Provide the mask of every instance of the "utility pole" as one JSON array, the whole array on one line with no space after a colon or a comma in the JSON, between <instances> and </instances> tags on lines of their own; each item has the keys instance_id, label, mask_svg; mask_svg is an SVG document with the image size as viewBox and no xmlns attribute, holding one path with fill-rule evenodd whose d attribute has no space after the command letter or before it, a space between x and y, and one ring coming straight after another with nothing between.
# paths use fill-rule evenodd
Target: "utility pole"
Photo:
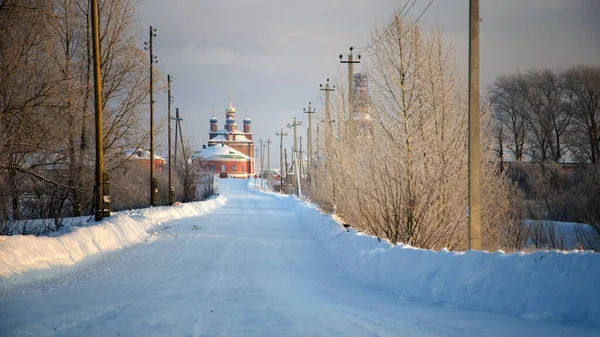
<instances>
[{"instance_id":1,"label":"utility pole","mask_svg":"<svg viewBox=\"0 0 600 337\"><path fill-rule=\"evenodd\" d=\"M287 183L288 169L287 152L287 149L284 149L284 155L285 171L285 180Z\"/></svg>"},{"instance_id":2,"label":"utility pole","mask_svg":"<svg viewBox=\"0 0 600 337\"><path fill-rule=\"evenodd\" d=\"M103 219L104 211L104 183L103 174L104 170L103 153L102 98L102 85L100 63L99 27L98 6L97 0L92 0L91 5L92 25L94 81L95 118L96 153L95 188L96 195L95 216L95 221L99 221Z\"/></svg>"},{"instance_id":3,"label":"utility pole","mask_svg":"<svg viewBox=\"0 0 600 337\"><path fill-rule=\"evenodd\" d=\"M176 167L177 165L177 158L178 138L178 132L181 133L180 126L180 121L183 120L179 115L179 109L180 108L176 107L176 117L170 119L175 121L175 143L174 150L175 148L174 157L174 161Z\"/></svg>"},{"instance_id":4,"label":"utility pole","mask_svg":"<svg viewBox=\"0 0 600 337\"><path fill-rule=\"evenodd\" d=\"M150 59L150 128L150 206L157 206L157 189L158 189L156 181L154 177L154 108L154 102L153 95L154 97L153 82L153 64L157 62L156 58L153 54L153 37L156 37L156 29L153 29L151 25L149 28L149 40L146 46L149 51Z\"/></svg>"},{"instance_id":5,"label":"utility pole","mask_svg":"<svg viewBox=\"0 0 600 337\"><path fill-rule=\"evenodd\" d=\"M302 160L302 152L303 154L302 147L302 136L299 136L300 147L299 156L299 176L301 177L303 173Z\"/></svg>"},{"instance_id":6,"label":"utility pole","mask_svg":"<svg viewBox=\"0 0 600 337\"><path fill-rule=\"evenodd\" d=\"M294 120L292 124L287 124L288 129L289 128L293 128L294 146L294 150L292 151L296 151L297 147L296 127L301 125L302 123L297 121L295 117L294 116ZM294 170L295 178L294 180L295 192L298 193L298 183L297 185L298 170L297 165L294 165ZM292 153L292 161L294 157L294 152L293 152Z\"/></svg>"},{"instance_id":7,"label":"utility pole","mask_svg":"<svg viewBox=\"0 0 600 337\"><path fill-rule=\"evenodd\" d=\"M187 162L188 158L187 158L182 135L182 131L181 122L183 119L184 118L179 118L179 110L180 109L176 108L176 116L177 120L176 123L178 124L180 143L181 141L181 146L182 150L181 151L184 158L184 162L185 160L187 164Z\"/></svg>"},{"instance_id":8,"label":"utility pole","mask_svg":"<svg viewBox=\"0 0 600 337\"><path fill-rule=\"evenodd\" d=\"M480 130L479 107L480 94L479 53L479 0L470 0L469 31L469 112L468 171L469 203L468 207L469 225L469 249L476 250L481 250L481 235L480 174Z\"/></svg>"},{"instance_id":9,"label":"utility pole","mask_svg":"<svg viewBox=\"0 0 600 337\"><path fill-rule=\"evenodd\" d=\"M348 88L349 92L348 96L349 106L350 130L352 141L355 133L354 126L354 107L353 100L354 102L353 95L353 63L360 63L361 56L358 54L358 61L353 60L353 56L352 52L354 47L350 47L347 61L344 61L341 53L339 56L341 63L348 63Z\"/></svg>"},{"instance_id":10,"label":"utility pole","mask_svg":"<svg viewBox=\"0 0 600 337\"><path fill-rule=\"evenodd\" d=\"M283 167L283 146L282 144L283 140L283 136L287 136L288 134L283 132L283 128L281 128L281 131L275 135L280 136L280 194L283 194L283 172L284 174Z\"/></svg>"},{"instance_id":11,"label":"utility pole","mask_svg":"<svg viewBox=\"0 0 600 337\"><path fill-rule=\"evenodd\" d=\"M319 160L319 126L317 126L316 147L316 152L317 164Z\"/></svg>"},{"instance_id":12,"label":"utility pole","mask_svg":"<svg viewBox=\"0 0 600 337\"><path fill-rule=\"evenodd\" d=\"M261 162L260 170L260 174L261 182L260 187L262 191L263 185L264 168L263 153L263 138L259 139L260 147L260 164Z\"/></svg>"},{"instance_id":13,"label":"utility pole","mask_svg":"<svg viewBox=\"0 0 600 337\"><path fill-rule=\"evenodd\" d=\"M306 113L307 113L309 118L308 117L309 124L307 132L308 132L308 143L307 147L308 155L308 179L310 183L311 189L311 191L314 187L313 179L312 174L313 156L312 141L312 117L311 119L312 114L316 112L316 110L312 110L311 106L311 102L309 102L308 109L309 110L303 109L305 114Z\"/></svg>"},{"instance_id":14,"label":"utility pole","mask_svg":"<svg viewBox=\"0 0 600 337\"><path fill-rule=\"evenodd\" d=\"M171 90L171 85L173 78L169 75L167 75L168 91L168 114L167 118L168 124L168 168L169 174L168 178L169 192L169 200L168 205L170 206L174 204L175 200L175 193L174 188L172 184L172 147L171 140L172 136L171 134L172 130L171 125L171 105L172 101Z\"/></svg>"},{"instance_id":15,"label":"utility pole","mask_svg":"<svg viewBox=\"0 0 600 337\"><path fill-rule=\"evenodd\" d=\"M324 89L322 83L320 86L320 90L325 91L326 97L326 112L325 116L327 125L327 130L325 134L326 158L327 165L330 170L331 177L332 181L332 194L333 204L336 205L336 191L334 173L332 162L331 147L330 141L333 136L332 121L330 114L330 92L335 91L335 85L333 85L333 88L330 88L329 79L327 79L326 84Z\"/></svg>"},{"instance_id":16,"label":"utility pole","mask_svg":"<svg viewBox=\"0 0 600 337\"><path fill-rule=\"evenodd\" d=\"M271 141L269 137L267 141L266 140L267 146L267 161L268 171L267 169L268 175L267 186L270 191L271 187L271 181L270 162L270 145L272 141Z\"/></svg>"}]
</instances>

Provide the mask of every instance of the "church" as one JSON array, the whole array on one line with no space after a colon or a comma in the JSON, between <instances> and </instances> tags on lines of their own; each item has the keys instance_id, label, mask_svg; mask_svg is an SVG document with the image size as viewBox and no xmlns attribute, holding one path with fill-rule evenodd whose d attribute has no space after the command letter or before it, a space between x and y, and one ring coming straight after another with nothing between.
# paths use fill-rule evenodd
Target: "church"
<instances>
[{"instance_id":1,"label":"church","mask_svg":"<svg viewBox=\"0 0 600 337\"><path fill-rule=\"evenodd\" d=\"M251 178L255 173L254 150L254 143L252 139L251 122L250 118L246 117L243 121L243 131L238 130L235 121L236 110L230 102L228 107L225 111L225 128L219 130L218 123L218 119L213 115L210 121L209 139L207 145L203 145L203 149L193 154L192 160L199 162L202 168L218 174L222 177L241 178Z\"/></svg>"}]
</instances>

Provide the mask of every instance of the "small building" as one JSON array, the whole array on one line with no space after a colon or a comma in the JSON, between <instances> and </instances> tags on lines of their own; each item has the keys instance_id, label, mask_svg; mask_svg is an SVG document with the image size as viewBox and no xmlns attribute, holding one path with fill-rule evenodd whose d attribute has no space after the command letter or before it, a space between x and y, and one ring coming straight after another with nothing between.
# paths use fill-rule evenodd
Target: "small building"
<instances>
[{"instance_id":1,"label":"small building","mask_svg":"<svg viewBox=\"0 0 600 337\"><path fill-rule=\"evenodd\" d=\"M253 166L254 162L253 158L229 146L222 142L220 145L208 146L204 145L200 151L195 152L192 156L193 162L200 166L202 170L218 174L222 177L241 178L246 179L253 176Z\"/></svg>"},{"instance_id":2,"label":"small building","mask_svg":"<svg viewBox=\"0 0 600 337\"><path fill-rule=\"evenodd\" d=\"M130 161L131 160L135 161L143 168L148 168L149 170L150 164L150 151L142 149L131 149L123 151ZM162 172L164 168L166 161L165 159L155 154L154 157L154 170L157 172Z\"/></svg>"}]
</instances>

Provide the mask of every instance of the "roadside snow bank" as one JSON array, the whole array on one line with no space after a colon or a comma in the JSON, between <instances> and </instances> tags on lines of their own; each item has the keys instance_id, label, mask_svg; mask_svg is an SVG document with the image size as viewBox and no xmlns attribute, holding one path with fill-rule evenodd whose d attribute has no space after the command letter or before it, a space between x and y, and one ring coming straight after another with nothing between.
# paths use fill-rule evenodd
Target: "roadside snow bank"
<instances>
[{"instance_id":1,"label":"roadside snow bank","mask_svg":"<svg viewBox=\"0 0 600 337\"><path fill-rule=\"evenodd\" d=\"M392 293L404 299L432 303L469 310L491 312L537 320L550 320L566 322L583 322L598 325L600 321L600 254L588 252L537 251L532 253L512 253L476 251L459 252L422 250L406 245L394 246L386 242L378 242L377 238L351 231L347 232L329 215L321 213L310 204L287 198L291 208L295 208L303 217L308 228L322 243L329 256L336 264L339 271L365 285Z\"/></svg>"},{"instance_id":2,"label":"roadside snow bank","mask_svg":"<svg viewBox=\"0 0 600 337\"><path fill-rule=\"evenodd\" d=\"M150 229L159 223L209 213L218 208L226 202L226 197L221 196L205 201L182 204L178 206L169 206L117 212L100 222L89 225L85 223L71 227L69 232L54 237L29 235L25 236L20 235L4 237L0 237L0 289L13 285L46 278L58 273L66 266L72 266L88 257L137 244L149 238L151 234Z\"/></svg>"}]
</instances>

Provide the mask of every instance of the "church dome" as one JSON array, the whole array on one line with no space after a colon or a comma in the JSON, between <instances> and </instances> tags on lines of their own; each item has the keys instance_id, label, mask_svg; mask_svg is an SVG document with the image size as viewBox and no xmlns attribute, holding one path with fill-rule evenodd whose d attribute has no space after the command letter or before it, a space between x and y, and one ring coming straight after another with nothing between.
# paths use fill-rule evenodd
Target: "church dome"
<instances>
[{"instance_id":1,"label":"church dome","mask_svg":"<svg viewBox=\"0 0 600 337\"><path fill-rule=\"evenodd\" d=\"M251 119L248 117L246 117L243 121L244 124L251 124Z\"/></svg>"},{"instance_id":2,"label":"church dome","mask_svg":"<svg viewBox=\"0 0 600 337\"><path fill-rule=\"evenodd\" d=\"M214 115L211 119L210 117L210 123L217 123L218 121L218 120Z\"/></svg>"},{"instance_id":3,"label":"church dome","mask_svg":"<svg viewBox=\"0 0 600 337\"><path fill-rule=\"evenodd\" d=\"M226 123L229 124L235 123L235 119L233 117L229 117L226 119Z\"/></svg>"},{"instance_id":4,"label":"church dome","mask_svg":"<svg viewBox=\"0 0 600 337\"><path fill-rule=\"evenodd\" d=\"M226 113L229 114L235 114L236 110L232 105L230 101L229 103L229 107L226 109Z\"/></svg>"}]
</instances>

